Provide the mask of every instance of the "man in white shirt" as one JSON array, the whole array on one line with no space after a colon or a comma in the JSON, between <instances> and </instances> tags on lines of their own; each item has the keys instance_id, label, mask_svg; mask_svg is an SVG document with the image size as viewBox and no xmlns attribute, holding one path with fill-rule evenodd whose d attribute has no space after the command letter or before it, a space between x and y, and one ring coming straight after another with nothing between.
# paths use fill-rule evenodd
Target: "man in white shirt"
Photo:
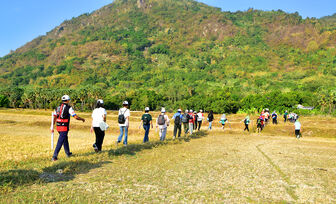
<instances>
[{"instance_id":1,"label":"man in white shirt","mask_svg":"<svg viewBox=\"0 0 336 204\"><path fill-rule=\"evenodd\" d=\"M117 141L117 144L121 142L123 135L124 133L125 135L123 143L125 147L126 145L127 147L128 132L129 124L130 110L128 109L128 105L129 105L128 101L124 101L123 104L123 109L122 107L119 111L118 117L118 121L120 129L120 134Z\"/></svg>"},{"instance_id":2,"label":"man in white shirt","mask_svg":"<svg viewBox=\"0 0 336 204\"><path fill-rule=\"evenodd\" d=\"M160 127L159 128L159 132L160 140L163 141L165 140L167 131L167 126L169 126L169 117L164 113L166 112L165 108L162 107L161 112L161 113L158 117L157 119L156 128Z\"/></svg>"},{"instance_id":3,"label":"man in white shirt","mask_svg":"<svg viewBox=\"0 0 336 204\"><path fill-rule=\"evenodd\" d=\"M299 120L296 120L294 124L295 134L298 139L301 137L301 132L300 134L301 126L301 122L300 124Z\"/></svg>"},{"instance_id":4,"label":"man in white shirt","mask_svg":"<svg viewBox=\"0 0 336 204\"><path fill-rule=\"evenodd\" d=\"M198 132L200 130L202 123L204 117L203 112L201 109L197 115L198 117L197 116L198 128Z\"/></svg>"},{"instance_id":5,"label":"man in white shirt","mask_svg":"<svg viewBox=\"0 0 336 204\"><path fill-rule=\"evenodd\" d=\"M106 126L106 117L107 113L104 107L104 103L103 100L99 99L97 102L96 107L93 111L92 115L92 119L91 134L94 130L96 138L96 142L93 145L95 152L99 152L102 150L102 146L105 134Z\"/></svg>"},{"instance_id":6,"label":"man in white shirt","mask_svg":"<svg viewBox=\"0 0 336 204\"><path fill-rule=\"evenodd\" d=\"M58 140L52 159L52 161L57 161L59 152L62 146L64 146L65 153L69 158L72 154L69 148L68 135L70 120L70 116L74 117L76 120L80 120L84 122L85 122L85 119L81 118L82 117L77 116L73 109L70 105L70 98L68 95L64 95L63 97L62 95L62 101L61 105L56 108L56 109L53 113L53 122L51 129L52 134L54 131L54 126L56 122L57 130L59 132L59 136Z\"/></svg>"}]
</instances>

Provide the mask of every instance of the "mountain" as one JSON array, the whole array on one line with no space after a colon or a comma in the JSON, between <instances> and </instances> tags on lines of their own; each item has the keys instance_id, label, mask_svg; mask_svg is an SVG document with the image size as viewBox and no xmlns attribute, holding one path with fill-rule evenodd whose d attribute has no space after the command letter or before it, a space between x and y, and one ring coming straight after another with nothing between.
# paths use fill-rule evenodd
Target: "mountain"
<instances>
[{"instance_id":1,"label":"mountain","mask_svg":"<svg viewBox=\"0 0 336 204\"><path fill-rule=\"evenodd\" d=\"M204 107L209 101L196 103L202 99L240 101L232 105L235 110L252 107L238 105L249 97L272 93L275 95L293 93L290 97L298 98L294 103L302 103L312 105L319 105L316 94L327 93L334 90L336 78L336 22L325 19L304 19L297 13L288 14L282 11L265 11L250 9L243 12L223 12L219 9L191 0L115 0L114 2L92 13L88 13L64 22L46 34L35 39L5 57L0 58L0 82L2 87L20 87L26 89L31 87L45 89L79 89L85 87L101 87L110 95L131 100L146 95L135 107L140 108L152 98L170 107L176 107L186 103L190 106L201 103L200 107ZM226 106L224 102L215 106ZM300 97L296 94L301 93Z\"/></svg>"}]
</instances>

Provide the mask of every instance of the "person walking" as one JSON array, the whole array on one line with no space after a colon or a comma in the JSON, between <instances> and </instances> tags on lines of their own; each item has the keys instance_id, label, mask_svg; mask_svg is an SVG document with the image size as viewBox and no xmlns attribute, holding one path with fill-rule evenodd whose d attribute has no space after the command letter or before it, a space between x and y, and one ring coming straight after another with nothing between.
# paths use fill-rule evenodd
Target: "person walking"
<instances>
[{"instance_id":1,"label":"person walking","mask_svg":"<svg viewBox=\"0 0 336 204\"><path fill-rule=\"evenodd\" d=\"M94 150L95 152L99 152L102 150L102 146L105 134L105 131L107 127L106 124L106 119L107 113L105 109L104 108L104 104L103 100L99 99L97 102L96 107L93 111L92 116L92 121L91 130L90 128L91 134L94 130L96 138L96 142L93 145Z\"/></svg>"},{"instance_id":2,"label":"person walking","mask_svg":"<svg viewBox=\"0 0 336 204\"><path fill-rule=\"evenodd\" d=\"M249 133L249 125L250 121L249 116L246 116L244 120L243 121L245 126L244 131L247 130Z\"/></svg>"},{"instance_id":3,"label":"person walking","mask_svg":"<svg viewBox=\"0 0 336 204\"><path fill-rule=\"evenodd\" d=\"M182 119L183 115L181 114L182 110L180 109L179 108L172 118L174 120L174 124L173 139L175 139L177 134L178 131L178 136L180 139L181 133Z\"/></svg>"},{"instance_id":4,"label":"person walking","mask_svg":"<svg viewBox=\"0 0 336 204\"><path fill-rule=\"evenodd\" d=\"M301 134L301 124L298 119L297 119L294 124L295 135L298 140L300 137L302 137Z\"/></svg>"},{"instance_id":5,"label":"person walking","mask_svg":"<svg viewBox=\"0 0 336 204\"><path fill-rule=\"evenodd\" d=\"M169 126L169 117L164 113L166 112L165 108L162 107L161 109L161 113L158 117L157 119L156 128L160 127L159 128L159 132L160 140L163 141L165 140L167 131L167 127Z\"/></svg>"},{"instance_id":6,"label":"person walking","mask_svg":"<svg viewBox=\"0 0 336 204\"><path fill-rule=\"evenodd\" d=\"M192 108L190 111L189 109L189 132L191 136L193 132L194 127L193 129L194 121L194 116Z\"/></svg>"},{"instance_id":7,"label":"person walking","mask_svg":"<svg viewBox=\"0 0 336 204\"><path fill-rule=\"evenodd\" d=\"M129 103L127 102L129 101L124 101L123 103L123 107L119 109L118 117L118 121L120 130L120 134L117 140L116 144L118 145L121 141L124 134L125 134L123 143L125 147L126 145L127 147L128 133L129 123L130 111L128 108Z\"/></svg>"},{"instance_id":8,"label":"person walking","mask_svg":"<svg viewBox=\"0 0 336 204\"><path fill-rule=\"evenodd\" d=\"M198 132L200 130L204 116L203 112L201 109L198 114L197 112L197 116L198 128Z\"/></svg>"},{"instance_id":9,"label":"person walking","mask_svg":"<svg viewBox=\"0 0 336 204\"><path fill-rule=\"evenodd\" d=\"M220 123L222 124L222 129L226 128L225 127L226 122L228 122L228 121L225 114L224 113L221 117L221 118L219 122Z\"/></svg>"},{"instance_id":10,"label":"person walking","mask_svg":"<svg viewBox=\"0 0 336 204\"><path fill-rule=\"evenodd\" d=\"M272 114L272 124L277 124L277 118L278 116L275 110Z\"/></svg>"},{"instance_id":11,"label":"person walking","mask_svg":"<svg viewBox=\"0 0 336 204\"><path fill-rule=\"evenodd\" d=\"M198 116L196 111L195 110L193 114L194 118L194 125L193 125L195 132L197 130L198 122L197 124L198 120Z\"/></svg>"},{"instance_id":12,"label":"person walking","mask_svg":"<svg viewBox=\"0 0 336 204\"><path fill-rule=\"evenodd\" d=\"M57 161L59 152L62 146L64 146L64 150L66 154L69 157L73 155L70 151L68 139L68 135L70 122L70 118L71 116L78 120L85 122L85 119L78 116L70 105L70 98L68 95L64 95L61 99L62 99L62 103L57 107L53 113L53 120L54 122L51 128L51 131L53 134L54 130L54 126L56 122L56 128L59 133L59 136L57 144L52 157L52 161Z\"/></svg>"},{"instance_id":13,"label":"person walking","mask_svg":"<svg viewBox=\"0 0 336 204\"><path fill-rule=\"evenodd\" d=\"M189 117L188 110L185 110L185 112L182 116L182 120L181 118L183 124L185 136L187 134L189 130L189 126L188 121L189 123Z\"/></svg>"},{"instance_id":14,"label":"person walking","mask_svg":"<svg viewBox=\"0 0 336 204\"><path fill-rule=\"evenodd\" d=\"M208 130L212 130L212 123L214 119L213 112L211 109L208 115L207 119L209 123L209 125Z\"/></svg>"},{"instance_id":15,"label":"person walking","mask_svg":"<svg viewBox=\"0 0 336 204\"><path fill-rule=\"evenodd\" d=\"M152 116L149 113L150 110L149 107L146 107L145 109L145 113L142 115L140 124L139 129L140 129L142 125L145 131L144 140L143 138L143 143L145 143L149 141L149 133L150 127L153 128L152 120Z\"/></svg>"},{"instance_id":16,"label":"person walking","mask_svg":"<svg viewBox=\"0 0 336 204\"><path fill-rule=\"evenodd\" d=\"M257 123L256 121L257 125L257 127L258 133L262 131L263 129L263 123L264 121L262 116L261 116L257 119Z\"/></svg>"},{"instance_id":17,"label":"person walking","mask_svg":"<svg viewBox=\"0 0 336 204\"><path fill-rule=\"evenodd\" d=\"M288 116L288 111L286 110L283 116L284 120L285 124L286 123Z\"/></svg>"}]
</instances>

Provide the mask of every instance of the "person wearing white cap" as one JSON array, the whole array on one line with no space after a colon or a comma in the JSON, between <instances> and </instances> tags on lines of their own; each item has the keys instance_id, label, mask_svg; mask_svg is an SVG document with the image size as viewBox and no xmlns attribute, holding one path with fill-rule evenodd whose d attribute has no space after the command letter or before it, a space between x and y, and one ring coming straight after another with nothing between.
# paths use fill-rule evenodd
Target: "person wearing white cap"
<instances>
[{"instance_id":1,"label":"person wearing white cap","mask_svg":"<svg viewBox=\"0 0 336 204\"><path fill-rule=\"evenodd\" d=\"M174 124L173 139L177 138L176 137L177 131L178 133L178 137L182 136L181 135L182 118L182 113L181 115L182 110L180 109L179 108L172 118L174 120Z\"/></svg>"},{"instance_id":2,"label":"person wearing white cap","mask_svg":"<svg viewBox=\"0 0 336 204\"><path fill-rule=\"evenodd\" d=\"M104 107L104 101L100 99L97 101L96 108L93 110L92 117L91 134L94 130L96 138L96 142L93 145L95 152L99 152L102 150L102 146L105 134L105 130L107 129L106 120L107 113Z\"/></svg>"},{"instance_id":3,"label":"person wearing white cap","mask_svg":"<svg viewBox=\"0 0 336 204\"><path fill-rule=\"evenodd\" d=\"M149 113L150 110L149 107L146 107L145 109L145 113L142 115L140 124L139 129L141 128L141 124L142 125L145 131L145 135L144 138L143 143L145 143L149 141L149 135L148 137L149 133L150 127L153 128L152 120L152 116Z\"/></svg>"},{"instance_id":4,"label":"person wearing white cap","mask_svg":"<svg viewBox=\"0 0 336 204\"><path fill-rule=\"evenodd\" d=\"M129 105L128 101L124 101L123 104L123 108L119 109L118 117L118 121L120 129L120 134L117 140L116 144L120 143L122 139L123 135L124 133L125 135L123 144L125 145L123 146L127 146L128 132L129 124L130 110L128 109L128 105Z\"/></svg>"},{"instance_id":5,"label":"person wearing white cap","mask_svg":"<svg viewBox=\"0 0 336 204\"><path fill-rule=\"evenodd\" d=\"M198 114L197 112L197 114L198 118L197 116L198 128L198 132L200 130L202 123L204 117L203 112L201 109Z\"/></svg>"},{"instance_id":6,"label":"person wearing white cap","mask_svg":"<svg viewBox=\"0 0 336 204\"><path fill-rule=\"evenodd\" d=\"M84 122L85 122L85 119L78 116L76 114L73 109L70 105L70 98L68 95L64 95L63 97L62 95L62 101L61 105L57 107L53 113L53 120L54 122L51 128L51 132L54 132L54 126L56 122L57 131L59 132L59 136L58 140L52 159L52 161L57 161L59 152L62 146L64 146L64 149L67 156L69 157L73 154L70 151L68 139L68 135L70 120L70 116L74 117L76 120L80 120Z\"/></svg>"},{"instance_id":7,"label":"person wearing white cap","mask_svg":"<svg viewBox=\"0 0 336 204\"><path fill-rule=\"evenodd\" d=\"M156 124L156 128L160 127L159 128L159 132L160 140L163 141L164 141L166 137L167 127L168 125L169 127L169 118L165 113L166 111L164 107L162 107L161 112L162 113L158 116Z\"/></svg>"},{"instance_id":8,"label":"person wearing white cap","mask_svg":"<svg viewBox=\"0 0 336 204\"><path fill-rule=\"evenodd\" d=\"M185 112L182 116L182 120L181 118L183 124L185 136L188 132L189 130L189 123L188 125L189 117L188 110L185 110Z\"/></svg>"}]
</instances>

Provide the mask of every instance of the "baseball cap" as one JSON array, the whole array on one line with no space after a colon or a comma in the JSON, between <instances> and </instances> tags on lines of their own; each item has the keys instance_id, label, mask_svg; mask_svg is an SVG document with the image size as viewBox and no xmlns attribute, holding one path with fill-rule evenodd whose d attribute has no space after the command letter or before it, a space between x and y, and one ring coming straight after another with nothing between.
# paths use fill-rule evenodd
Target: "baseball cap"
<instances>
[{"instance_id":1,"label":"baseball cap","mask_svg":"<svg viewBox=\"0 0 336 204\"><path fill-rule=\"evenodd\" d=\"M165 113L166 111L164 107L162 107L161 110L162 113Z\"/></svg>"},{"instance_id":2,"label":"baseball cap","mask_svg":"<svg viewBox=\"0 0 336 204\"><path fill-rule=\"evenodd\" d=\"M145 111L149 111L150 110L148 106L147 108L146 106Z\"/></svg>"},{"instance_id":3,"label":"baseball cap","mask_svg":"<svg viewBox=\"0 0 336 204\"><path fill-rule=\"evenodd\" d=\"M128 101L124 101L123 104L124 105L128 105Z\"/></svg>"},{"instance_id":4,"label":"baseball cap","mask_svg":"<svg viewBox=\"0 0 336 204\"><path fill-rule=\"evenodd\" d=\"M179 109L176 111L180 112L183 110Z\"/></svg>"},{"instance_id":5,"label":"baseball cap","mask_svg":"<svg viewBox=\"0 0 336 204\"><path fill-rule=\"evenodd\" d=\"M101 99L97 100L97 103L103 104L105 102Z\"/></svg>"},{"instance_id":6,"label":"baseball cap","mask_svg":"<svg viewBox=\"0 0 336 204\"><path fill-rule=\"evenodd\" d=\"M62 101L66 101L70 100L70 97L67 95L63 95L62 97Z\"/></svg>"},{"instance_id":7,"label":"baseball cap","mask_svg":"<svg viewBox=\"0 0 336 204\"><path fill-rule=\"evenodd\" d=\"M194 111L191 109L188 111L191 113Z\"/></svg>"}]
</instances>

